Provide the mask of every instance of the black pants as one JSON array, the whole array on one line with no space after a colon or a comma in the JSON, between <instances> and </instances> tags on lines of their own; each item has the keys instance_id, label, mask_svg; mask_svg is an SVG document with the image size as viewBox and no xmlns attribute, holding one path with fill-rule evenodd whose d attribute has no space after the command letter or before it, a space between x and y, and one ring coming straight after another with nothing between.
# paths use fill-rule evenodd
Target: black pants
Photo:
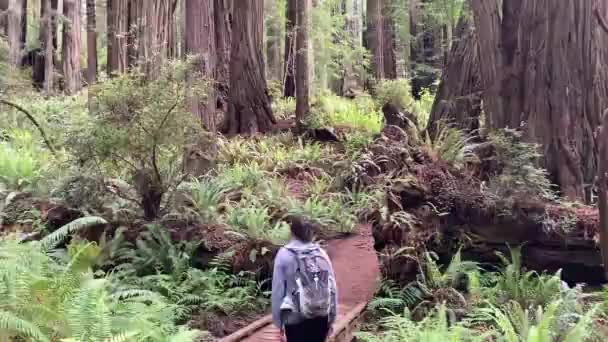
<instances>
[{"instance_id":1,"label":"black pants","mask_svg":"<svg viewBox=\"0 0 608 342\"><path fill-rule=\"evenodd\" d=\"M295 325L285 325L285 331L286 337L288 342L325 342L329 329L328 317L322 317L318 318L310 319Z\"/></svg>"}]
</instances>

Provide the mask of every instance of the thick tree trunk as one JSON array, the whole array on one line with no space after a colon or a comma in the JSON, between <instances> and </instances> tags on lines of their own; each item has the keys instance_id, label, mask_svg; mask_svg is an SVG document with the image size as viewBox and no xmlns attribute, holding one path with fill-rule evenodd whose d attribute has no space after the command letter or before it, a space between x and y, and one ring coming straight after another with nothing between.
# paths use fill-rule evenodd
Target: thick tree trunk
<instances>
[{"instance_id":1,"label":"thick tree trunk","mask_svg":"<svg viewBox=\"0 0 608 342\"><path fill-rule=\"evenodd\" d=\"M281 42L283 37L282 32L281 23L274 14L271 20L268 21L266 40L266 51L267 59L266 57L267 75L268 79L276 81L281 81L282 72L281 47ZM276 12L280 1L274 0L267 0L266 3L267 12Z\"/></svg>"},{"instance_id":2,"label":"thick tree trunk","mask_svg":"<svg viewBox=\"0 0 608 342\"><path fill-rule=\"evenodd\" d=\"M310 109L310 85L311 75L309 71L310 66L309 64L310 40L309 34L311 26L311 0L301 0L298 7L297 22L296 45L297 49L296 62L296 90L297 94L296 101L296 122L298 127L302 127L303 122Z\"/></svg>"},{"instance_id":3,"label":"thick tree trunk","mask_svg":"<svg viewBox=\"0 0 608 342\"><path fill-rule=\"evenodd\" d=\"M87 29L87 83L90 85L95 83L97 79L98 60L97 59L97 38L96 15L96 0L86 0L86 7Z\"/></svg>"},{"instance_id":4,"label":"thick tree trunk","mask_svg":"<svg viewBox=\"0 0 608 342\"><path fill-rule=\"evenodd\" d=\"M18 66L20 63L22 50L21 41L21 33L22 27L21 23L22 17L21 10L22 12L22 5L19 0L9 0L9 4L8 11L5 15L7 20L7 34L9 45L9 63L14 66Z\"/></svg>"},{"instance_id":5,"label":"thick tree trunk","mask_svg":"<svg viewBox=\"0 0 608 342\"><path fill-rule=\"evenodd\" d=\"M127 71L127 36L130 29L128 25L128 7L127 0L107 0L107 70L109 74L116 73L123 73Z\"/></svg>"},{"instance_id":6,"label":"thick tree trunk","mask_svg":"<svg viewBox=\"0 0 608 342\"><path fill-rule=\"evenodd\" d=\"M235 1L233 9L232 40L230 71L229 109L225 119L224 131L229 134L236 134L251 135L270 131L275 120L272 111L265 78L263 55L263 0L257 1Z\"/></svg>"},{"instance_id":7,"label":"thick tree trunk","mask_svg":"<svg viewBox=\"0 0 608 342\"><path fill-rule=\"evenodd\" d=\"M498 95L500 86L500 82L498 78L501 66L500 34L501 20L501 0L471 0L471 3L474 15L478 46L478 53L480 60L483 94L483 106L486 117L487 126L491 128L504 127L501 120L504 120L502 101Z\"/></svg>"},{"instance_id":8,"label":"thick tree trunk","mask_svg":"<svg viewBox=\"0 0 608 342\"><path fill-rule=\"evenodd\" d=\"M371 53L371 57L372 73L375 79L378 81L384 78L384 62L383 39L382 0L367 0L367 46Z\"/></svg>"},{"instance_id":9,"label":"thick tree trunk","mask_svg":"<svg viewBox=\"0 0 608 342\"><path fill-rule=\"evenodd\" d=\"M212 132L216 131L216 106L215 83L215 71L217 51L216 50L216 43L214 15L214 2L210 1L186 0L186 50L189 55L196 56L195 65L196 74L191 75L190 83L194 83L195 79L202 78L209 83L206 88L204 101L195 94L191 94L190 102L192 113L201 119L206 129Z\"/></svg>"},{"instance_id":10,"label":"thick tree trunk","mask_svg":"<svg viewBox=\"0 0 608 342\"><path fill-rule=\"evenodd\" d=\"M158 76L162 64L169 54L169 46L171 43L171 33L173 25L173 15L176 5L176 0L131 0L131 7L129 13L131 26L134 30L134 35L135 41L129 45L133 52L130 67L134 61L149 79L153 79Z\"/></svg>"},{"instance_id":11,"label":"thick tree trunk","mask_svg":"<svg viewBox=\"0 0 608 342\"><path fill-rule=\"evenodd\" d=\"M605 280L608 280L608 109L604 114L602 125L599 131L598 140L599 149L598 162L598 201L599 219L600 241L600 246L602 253L602 259L604 270L604 274Z\"/></svg>"},{"instance_id":12,"label":"thick tree trunk","mask_svg":"<svg viewBox=\"0 0 608 342\"><path fill-rule=\"evenodd\" d=\"M592 131L599 125L600 113L608 104L608 35L601 34L600 24L594 18L593 2L569 0L556 2L545 0L529 0L505 1L502 10L503 18L500 22L498 1L473 1L479 39L484 91L484 106L488 115L489 128L515 127L523 129L526 138L543 146L543 165L549 172L552 181L557 184L564 195L571 199L583 199L585 195L585 184L591 184L597 172L597 143Z\"/></svg>"},{"instance_id":13,"label":"thick tree trunk","mask_svg":"<svg viewBox=\"0 0 608 342\"><path fill-rule=\"evenodd\" d=\"M477 44L475 34L471 20L464 15L460 20L456 29L456 35L457 39L452 46L450 53L449 61L444 70L431 112L428 125L428 130L432 138L435 136L441 123L450 124L469 132L479 129L479 120L481 112L481 99L480 95L481 81L479 70L480 66L477 51Z\"/></svg>"},{"instance_id":14,"label":"thick tree trunk","mask_svg":"<svg viewBox=\"0 0 608 342\"><path fill-rule=\"evenodd\" d=\"M62 50L63 62L64 89L67 94L75 94L81 87L81 70L80 63L81 41L80 37L81 27L80 23L81 21L80 14L81 4L80 0L64 0L63 7L63 12L65 19L63 26Z\"/></svg>"},{"instance_id":15,"label":"thick tree trunk","mask_svg":"<svg viewBox=\"0 0 608 342\"><path fill-rule=\"evenodd\" d=\"M286 29L285 42L284 65L284 97L294 97L296 92L295 69L295 55L296 51L295 28L297 24L297 0L287 0L286 15Z\"/></svg>"},{"instance_id":16,"label":"thick tree trunk","mask_svg":"<svg viewBox=\"0 0 608 342\"><path fill-rule=\"evenodd\" d=\"M396 29L392 11L391 1L387 0L384 0L382 12L383 18L383 42L382 46L383 52L384 74L385 78L390 79L397 79L396 40Z\"/></svg>"},{"instance_id":17,"label":"thick tree trunk","mask_svg":"<svg viewBox=\"0 0 608 342\"><path fill-rule=\"evenodd\" d=\"M231 28L232 22L232 8L233 0L214 0L215 16L214 14L216 37L216 48L217 52L216 69L217 99L217 107L226 113L228 109L227 103L230 80L230 58L232 30Z\"/></svg>"}]
</instances>

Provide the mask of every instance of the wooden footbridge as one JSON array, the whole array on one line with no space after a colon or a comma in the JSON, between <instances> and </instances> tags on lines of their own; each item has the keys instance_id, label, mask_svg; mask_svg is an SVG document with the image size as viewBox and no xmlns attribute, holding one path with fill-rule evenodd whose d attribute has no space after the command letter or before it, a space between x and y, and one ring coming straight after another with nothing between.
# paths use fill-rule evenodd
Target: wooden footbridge
<instances>
[{"instance_id":1,"label":"wooden footbridge","mask_svg":"<svg viewBox=\"0 0 608 342\"><path fill-rule=\"evenodd\" d=\"M349 342L354 340L354 333L360 329L362 322L362 315L365 309L367 303L363 302L354 306L340 305L336 322L333 327L333 333L328 342ZM220 342L265 342L280 341L279 331L272 323L271 315L268 315L240 330L220 340Z\"/></svg>"}]
</instances>

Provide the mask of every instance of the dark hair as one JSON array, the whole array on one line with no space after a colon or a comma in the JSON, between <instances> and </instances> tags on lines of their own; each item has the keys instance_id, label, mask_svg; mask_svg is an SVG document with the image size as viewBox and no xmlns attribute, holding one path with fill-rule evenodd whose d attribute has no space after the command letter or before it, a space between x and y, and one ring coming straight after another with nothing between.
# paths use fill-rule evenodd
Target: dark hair
<instances>
[{"instance_id":1,"label":"dark hair","mask_svg":"<svg viewBox=\"0 0 608 342\"><path fill-rule=\"evenodd\" d=\"M303 242L310 242L313 240L314 236L319 229L318 226L306 218L302 216L294 216L288 216L286 220L289 223L291 232L295 238Z\"/></svg>"}]
</instances>

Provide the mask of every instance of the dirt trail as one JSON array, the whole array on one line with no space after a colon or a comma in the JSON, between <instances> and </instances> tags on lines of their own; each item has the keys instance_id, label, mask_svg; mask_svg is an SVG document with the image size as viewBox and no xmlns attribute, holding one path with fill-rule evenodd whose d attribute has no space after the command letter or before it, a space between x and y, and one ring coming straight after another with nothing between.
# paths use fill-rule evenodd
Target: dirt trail
<instances>
[{"instance_id":1,"label":"dirt trail","mask_svg":"<svg viewBox=\"0 0 608 342\"><path fill-rule=\"evenodd\" d=\"M373 296L379 283L380 274L379 270L377 254L373 247L374 244L370 225L360 225L357 234L346 239L334 240L328 242L327 251L333 264L336 274L339 299L339 303L346 306L353 306L361 302L370 300Z\"/></svg>"}]
</instances>

